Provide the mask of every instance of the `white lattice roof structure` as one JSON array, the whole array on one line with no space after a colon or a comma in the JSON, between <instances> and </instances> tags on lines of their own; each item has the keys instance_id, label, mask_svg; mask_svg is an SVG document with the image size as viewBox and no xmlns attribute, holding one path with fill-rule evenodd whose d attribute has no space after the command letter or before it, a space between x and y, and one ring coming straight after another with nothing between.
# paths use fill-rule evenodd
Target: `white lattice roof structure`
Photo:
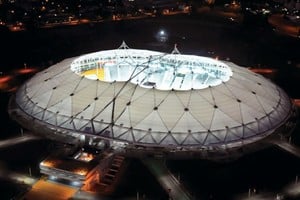
<instances>
[{"instance_id":1,"label":"white lattice roof structure","mask_svg":"<svg viewBox=\"0 0 300 200\"><path fill-rule=\"evenodd\" d=\"M55 133L74 135L84 135L112 141L117 141L126 144L161 147L206 148L222 146L235 147L254 142L268 136L285 123L291 115L292 105L291 100L281 88L265 78L233 63L194 55L183 55L176 49L170 54L147 50L130 49L123 43L120 48L112 50L106 50L66 59L38 73L18 89L16 96L16 103L19 114L33 123L35 127L43 127L43 130L48 129Z\"/></svg>"}]
</instances>

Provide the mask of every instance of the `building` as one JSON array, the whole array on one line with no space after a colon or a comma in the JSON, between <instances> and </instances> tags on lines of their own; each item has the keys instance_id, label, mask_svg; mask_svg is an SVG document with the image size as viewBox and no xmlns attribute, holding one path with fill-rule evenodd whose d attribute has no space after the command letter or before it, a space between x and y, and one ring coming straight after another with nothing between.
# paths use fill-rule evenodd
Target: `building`
<instances>
[{"instance_id":1,"label":"building","mask_svg":"<svg viewBox=\"0 0 300 200\"><path fill-rule=\"evenodd\" d=\"M293 128L295 123L296 109L291 100L281 88L262 76L231 62L215 60L211 58L192 55L182 55L175 46L173 53L165 53L148 50L131 49L123 42L119 49L106 50L66 59L38 73L19 88L15 95L11 99L9 107L9 115L23 126L50 139L62 141L66 143L99 148L111 148L130 156L142 156L146 154L174 158L230 159L258 149L267 146L266 140L270 137L281 135L288 135Z\"/></svg>"},{"instance_id":2,"label":"building","mask_svg":"<svg viewBox=\"0 0 300 200\"><path fill-rule=\"evenodd\" d=\"M109 194L113 192L117 183L118 179L122 174L126 166L125 157L118 155L113 155L107 152L103 152L91 150L81 148L79 149L75 149L76 151L69 155L59 154L54 154L49 156L41 162L39 166L40 170L40 173L47 177L47 179L60 182L64 184L71 185L85 191L95 192L105 194Z\"/></svg>"},{"instance_id":3,"label":"building","mask_svg":"<svg viewBox=\"0 0 300 200\"><path fill-rule=\"evenodd\" d=\"M71 185L78 186L88 186L92 184L99 183L100 181L100 177L102 174L102 168L100 166L100 162L99 155L89 152L82 150L78 150L73 155L65 156L53 155L49 156L40 163L39 167L42 174L48 175L50 180L54 180L58 179L65 180L69 181Z\"/></svg>"}]
</instances>

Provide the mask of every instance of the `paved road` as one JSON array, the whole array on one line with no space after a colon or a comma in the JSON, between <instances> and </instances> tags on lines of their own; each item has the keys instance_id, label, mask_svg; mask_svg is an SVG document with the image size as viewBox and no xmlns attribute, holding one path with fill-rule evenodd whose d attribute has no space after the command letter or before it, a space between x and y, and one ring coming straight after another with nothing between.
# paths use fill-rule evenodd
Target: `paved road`
<instances>
[{"instance_id":1,"label":"paved road","mask_svg":"<svg viewBox=\"0 0 300 200\"><path fill-rule=\"evenodd\" d=\"M10 138L5 140L1 140L0 143L0 149L3 148L4 148L18 144L23 143L29 141L40 139L40 137L33 135L25 135L23 136Z\"/></svg>"},{"instance_id":2,"label":"paved road","mask_svg":"<svg viewBox=\"0 0 300 200\"><path fill-rule=\"evenodd\" d=\"M291 21L284 18L283 15L284 14L273 14L268 18L268 22L273 26L275 27L277 31L283 34L294 37L299 37L300 29L300 24Z\"/></svg>"},{"instance_id":3,"label":"paved road","mask_svg":"<svg viewBox=\"0 0 300 200\"><path fill-rule=\"evenodd\" d=\"M270 142L284 150L294 155L299 158L300 158L300 148L294 145L289 143L289 142L285 140L281 140L277 139L279 140L270 140Z\"/></svg>"},{"instance_id":4,"label":"paved road","mask_svg":"<svg viewBox=\"0 0 300 200\"><path fill-rule=\"evenodd\" d=\"M191 199L191 195L187 192L179 182L173 175L166 167L164 163L160 160L152 158L144 158L146 159L142 159L142 161L155 176L163 188L169 193L170 199L175 200L189 200Z\"/></svg>"},{"instance_id":5,"label":"paved road","mask_svg":"<svg viewBox=\"0 0 300 200\"><path fill-rule=\"evenodd\" d=\"M266 192L257 194L251 193L245 193L237 196L234 200L296 200L300 199L300 184L297 180L297 182L294 182L287 185L281 190L276 192L275 191L271 192Z\"/></svg>"},{"instance_id":6,"label":"paved road","mask_svg":"<svg viewBox=\"0 0 300 200\"><path fill-rule=\"evenodd\" d=\"M297 107L300 107L300 99L293 99L294 103Z\"/></svg>"},{"instance_id":7,"label":"paved road","mask_svg":"<svg viewBox=\"0 0 300 200\"><path fill-rule=\"evenodd\" d=\"M257 194L255 194L252 192L238 196L235 200L275 200L296 199L300 199L300 181L298 181L298 177L297 176L295 182L291 183L284 187L281 191L273 192L268 192ZM285 140L275 139L271 140L269 140L269 142L290 153L294 155L299 158L300 158L300 148L292 144Z\"/></svg>"}]
</instances>

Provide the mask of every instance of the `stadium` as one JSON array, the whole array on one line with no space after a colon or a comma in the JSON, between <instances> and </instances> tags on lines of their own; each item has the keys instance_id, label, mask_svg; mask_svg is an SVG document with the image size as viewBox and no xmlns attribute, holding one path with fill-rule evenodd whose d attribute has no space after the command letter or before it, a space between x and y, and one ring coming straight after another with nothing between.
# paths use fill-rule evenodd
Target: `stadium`
<instances>
[{"instance_id":1,"label":"stadium","mask_svg":"<svg viewBox=\"0 0 300 200\"><path fill-rule=\"evenodd\" d=\"M38 73L20 87L15 95L11 97L8 110L12 119L16 120L19 124L35 133L56 141L81 146L88 146L99 149L111 148L116 152L130 156L143 156L147 155L162 156L170 158L200 158L213 160L234 158L270 145L268 138L285 137L291 133L296 114L296 109L288 95L278 86L262 76L228 61L223 61L201 56L181 54L175 46L174 50L170 53L139 49L131 49L124 43L117 49L100 51L66 59Z\"/></svg>"}]
</instances>

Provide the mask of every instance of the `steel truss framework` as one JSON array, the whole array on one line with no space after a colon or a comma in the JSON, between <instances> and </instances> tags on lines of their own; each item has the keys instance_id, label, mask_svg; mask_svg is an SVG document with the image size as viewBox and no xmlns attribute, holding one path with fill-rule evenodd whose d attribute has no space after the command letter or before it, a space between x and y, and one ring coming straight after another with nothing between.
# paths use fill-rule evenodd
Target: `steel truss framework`
<instances>
[{"instance_id":1,"label":"steel truss framework","mask_svg":"<svg viewBox=\"0 0 300 200\"><path fill-rule=\"evenodd\" d=\"M283 125L291 115L292 109L292 104L290 99L283 90L262 76L229 62L217 62L227 70L223 71L229 75L224 80L220 78L218 84L197 89L193 88L191 84L183 89L166 88L146 87L142 85L146 82L136 81L135 77L147 70L150 63L166 58L171 54L143 50L134 50L135 54L141 51L139 60L143 60L143 65L134 59L129 48L123 43L120 48L111 55L116 66L120 66L126 60L127 66L134 66L126 79L93 80L80 75L79 61L88 57L94 57L97 53L99 60L103 54L107 57L107 50L74 58L66 59L37 74L17 90L16 103L22 114L32 117L36 126L47 127L55 132L75 133L89 135L109 140L118 141L127 144L134 144L148 146L159 146L164 147L177 146L187 148L206 148L222 146L235 147L254 142L271 134L279 127ZM181 63L185 60L189 63L191 59L198 60L197 56L181 55L176 47L171 56L174 62L177 58ZM132 65L127 60L132 60Z\"/></svg>"}]
</instances>

